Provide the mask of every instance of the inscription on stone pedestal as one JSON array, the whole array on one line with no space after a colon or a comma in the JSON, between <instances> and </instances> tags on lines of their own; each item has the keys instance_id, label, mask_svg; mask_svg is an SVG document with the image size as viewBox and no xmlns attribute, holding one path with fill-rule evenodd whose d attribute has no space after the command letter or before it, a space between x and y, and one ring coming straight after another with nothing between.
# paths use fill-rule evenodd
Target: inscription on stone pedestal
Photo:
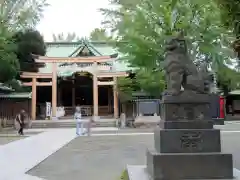
<instances>
[{"instance_id":1,"label":"inscription on stone pedestal","mask_svg":"<svg viewBox=\"0 0 240 180\"><path fill-rule=\"evenodd\" d=\"M189 120L194 120L195 116L194 118L195 114L195 112L193 106L189 105L185 107L184 106L184 111L182 112L185 112L184 117L183 119L186 120L184 119L188 120L191 119Z\"/></svg>"},{"instance_id":2,"label":"inscription on stone pedestal","mask_svg":"<svg viewBox=\"0 0 240 180\"><path fill-rule=\"evenodd\" d=\"M190 131L192 132L187 132L182 135L180 139L181 143L181 147L184 149L189 150L187 151L201 150L202 148L203 139L202 138L202 133L200 132Z\"/></svg>"},{"instance_id":3,"label":"inscription on stone pedestal","mask_svg":"<svg viewBox=\"0 0 240 180\"><path fill-rule=\"evenodd\" d=\"M162 105L162 112L161 116L162 120L169 121L190 120L188 121L198 120L202 120L206 119L207 120L211 120L211 115L209 112L209 105L207 104L196 104L186 103L181 106L181 104L177 104L177 103L175 104L166 104Z\"/></svg>"}]
</instances>

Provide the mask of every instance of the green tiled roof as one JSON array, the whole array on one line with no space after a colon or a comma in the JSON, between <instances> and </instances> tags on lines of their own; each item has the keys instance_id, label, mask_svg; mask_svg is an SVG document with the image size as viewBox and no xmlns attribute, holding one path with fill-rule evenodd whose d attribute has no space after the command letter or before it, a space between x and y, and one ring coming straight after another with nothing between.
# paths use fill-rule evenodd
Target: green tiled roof
<instances>
[{"instance_id":1,"label":"green tiled roof","mask_svg":"<svg viewBox=\"0 0 240 180\"><path fill-rule=\"evenodd\" d=\"M67 57L78 48L79 45L71 44L73 45L69 44L64 44L60 43L62 44L51 43L47 43L47 49L46 56L51 57Z\"/></svg>"},{"instance_id":2,"label":"green tiled roof","mask_svg":"<svg viewBox=\"0 0 240 180\"><path fill-rule=\"evenodd\" d=\"M24 99L31 99L32 93L30 92L23 92L19 93L14 93L0 94L0 98L4 98L17 99L21 99L19 98Z\"/></svg>"},{"instance_id":3,"label":"green tiled roof","mask_svg":"<svg viewBox=\"0 0 240 180\"><path fill-rule=\"evenodd\" d=\"M234 90L230 92L229 93L229 94L234 95L240 95L240 90Z\"/></svg>"},{"instance_id":4,"label":"green tiled roof","mask_svg":"<svg viewBox=\"0 0 240 180\"><path fill-rule=\"evenodd\" d=\"M96 56L99 55L110 55L116 53L115 49L105 42L95 41L89 42L85 40L77 42L48 42L46 43L47 47L47 51L46 56L53 57L67 57L76 55L77 54L72 54L78 49L79 49L84 46L87 45L87 46Z\"/></svg>"},{"instance_id":5,"label":"green tiled roof","mask_svg":"<svg viewBox=\"0 0 240 180\"><path fill-rule=\"evenodd\" d=\"M95 56L107 55L111 55L117 53L115 49L105 42L96 41L94 42L89 42L85 40L83 40L79 42L50 42L46 43L47 45L47 51L46 56L51 57L76 57L81 50L86 46ZM115 71L125 71L130 70L126 63L124 63L118 60L116 60L113 65L113 69L115 69ZM51 63L46 63L46 67L38 69L42 73L50 73L51 71ZM61 76L69 76L67 75L74 73L61 70L62 71L57 73ZM59 62L58 66L61 65Z\"/></svg>"},{"instance_id":6,"label":"green tiled roof","mask_svg":"<svg viewBox=\"0 0 240 180\"><path fill-rule=\"evenodd\" d=\"M5 91L10 91L8 92L15 91L10 87L8 87L2 83L0 83L0 90Z\"/></svg>"}]
</instances>

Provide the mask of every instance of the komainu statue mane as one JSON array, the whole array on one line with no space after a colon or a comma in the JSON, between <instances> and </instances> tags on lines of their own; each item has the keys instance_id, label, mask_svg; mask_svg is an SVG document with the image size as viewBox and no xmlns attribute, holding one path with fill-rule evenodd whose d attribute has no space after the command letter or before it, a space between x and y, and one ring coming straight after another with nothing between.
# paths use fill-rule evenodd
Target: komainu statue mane
<instances>
[{"instance_id":1,"label":"komainu statue mane","mask_svg":"<svg viewBox=\"0 0 240 180\"><path fill-rule=\"evenodd\" d=\"M167 92L166 90L165 95L177 95L181 94L181 92L185 91L189 92L205 94L208 93L209 89L207 88L208 84L207 85L208 80L206 79L206 75L204 76L198 71L197 67L189 57L186 42L182 34L181 34L176 37L169 40L166 45L166 54L164 63L164 67L166 74L167 88ZM182 87L185 90L181 91Z\"/></svg>"}]
</instances>

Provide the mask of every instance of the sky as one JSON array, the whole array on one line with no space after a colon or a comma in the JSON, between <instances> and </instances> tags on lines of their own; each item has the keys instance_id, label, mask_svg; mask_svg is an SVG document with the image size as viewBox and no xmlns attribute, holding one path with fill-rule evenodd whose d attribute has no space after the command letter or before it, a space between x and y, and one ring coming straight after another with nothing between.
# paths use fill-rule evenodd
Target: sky
<instances>
[{"instance_id":1,"label":"sky","mask_svg":"<svg viewBox=\"0 0 240 180\"><path fill-rule=\"evenodd\" d=\"M69 32L75 32L80 37L84 37L89 36L90 32L95 28L101 27L101 21L105 19L98 10L100 8L105 8L109 7L108 4L108 0L48 0L47 2L51 5L45 10L43 19L42 19L37 27L38 30L43 34L45 41L52 41L52 33L56 34L63 33L67 34Z\"/></svg>"}]
</instances>

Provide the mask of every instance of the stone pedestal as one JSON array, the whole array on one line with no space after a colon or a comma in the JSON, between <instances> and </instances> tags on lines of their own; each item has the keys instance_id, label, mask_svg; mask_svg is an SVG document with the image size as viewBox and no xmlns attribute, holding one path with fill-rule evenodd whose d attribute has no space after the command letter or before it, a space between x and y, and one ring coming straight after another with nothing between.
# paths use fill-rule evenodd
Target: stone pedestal
<instances>
[{"instance_id":1,"label":"stone pedestal","mask_svg":"<svg viewBox=\"0 0 240 180\"><path fill-rule=\"evenodd\" d=\"M147 164L145 168L142 167L142 173L146 174L145 179L158 180L196 179L233 179L233 165L232 154L221 153L221 145L220 130L216 129L213 129L213 121L211 121L210 104L210 99L209 95L200 94L196 94L193 96L184 94L180 96L164 96L162 103L162 119L160 123L160 128L155 129L154 134L155 150L147 150ZM128 169L129 176L129 180L136 180L130 177L130 173L133 175L132 167ZM139 169L134 173L139 173L140 169ZM140 175L138 180L141 180Z\"/></svg>"},{"instance_id":2,"label":"stone pedestal","mask_svg":"<svg viewBox=\"0 0 240 180\"><path fill-rule=\"evenodd\" d=\"M209 153L217 152L221 152L220 131L219 129L180 129L176 130L174 129L156 129L154 133L155 147L157 151L157 152L164 153L186 153L211 152Z\"/></svg>"}]
</instances>

